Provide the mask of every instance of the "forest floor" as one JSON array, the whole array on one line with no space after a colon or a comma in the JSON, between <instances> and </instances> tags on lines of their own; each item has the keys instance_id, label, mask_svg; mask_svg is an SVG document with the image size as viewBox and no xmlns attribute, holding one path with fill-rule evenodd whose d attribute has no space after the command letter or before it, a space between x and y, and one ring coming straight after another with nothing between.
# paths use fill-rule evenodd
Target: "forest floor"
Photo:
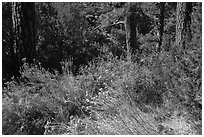
<instances>
[{"instance_id":1,"label":"forest floor","mask_svg":"<svg viewBox=\"0 0 204 137\"><path fill-rule=\"evenodd\" d=\"M89 66L81 70L81 75L75 76L70 73L69 68L64 68L62 76L56 72L56 74L52 74L41 67L37 64L30 66L26 63L22 68L20 83L18 83L14 80L7 83L7 88L3 88L2 120L3 134L69 134L73 135L77 134L94 135L102 134L109 135L150 135L155 134L180 135L201 134L202 127L201 112L197 109L192 107L189 109L184 106L185 99L180 96L178 90L186 90L181 85L176 87L177 82L172 76L168 67L169 63L164 64L163 69L158 61L151 64L146 62L148 65L139 65L123 59L117 59L110 56L105 59L100 59L89 64ZM192 117L196 115L196 119Z\"/></svg>"}]
</instances>

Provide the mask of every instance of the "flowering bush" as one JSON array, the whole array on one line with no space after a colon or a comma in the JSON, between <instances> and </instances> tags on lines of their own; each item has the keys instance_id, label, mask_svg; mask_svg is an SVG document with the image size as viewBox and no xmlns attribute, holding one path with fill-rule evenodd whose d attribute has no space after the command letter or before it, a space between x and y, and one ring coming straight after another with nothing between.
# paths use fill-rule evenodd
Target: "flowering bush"
<instances>
[{"instance_id":1,"label":"flowering bush","mask_svg":"<svg viewBox=\"0 0 204 137\"><path fill-rule=\"evenodd\" d=\"M2 116L3 134L72 134L119 134L117 135L126 134L197 134L200 128L201 123L194 123L195 119L191 116L199 112L192 113L188 111L189 107L183 107L189 102L188 87L184 85L187 83L183 80L181 85L177 84L185 77L183 72L180 77L176 76L176 71L171 57L169 53L163 53L159 55L152 54L143 60L140 65L124 59L119 59L115 58L110 55L108 57L96 60L88 65L87 67L81 68L81 75L75 76L71 74L68 70L63 70L67 73L61 74L52 74L37 64L30 66L25 63L21 72L22 76L18 82L14 80L8 83L6 88L4 88L3 93ZM184 128L180 126L185 125Z\"/></svg>"}]
</instances>

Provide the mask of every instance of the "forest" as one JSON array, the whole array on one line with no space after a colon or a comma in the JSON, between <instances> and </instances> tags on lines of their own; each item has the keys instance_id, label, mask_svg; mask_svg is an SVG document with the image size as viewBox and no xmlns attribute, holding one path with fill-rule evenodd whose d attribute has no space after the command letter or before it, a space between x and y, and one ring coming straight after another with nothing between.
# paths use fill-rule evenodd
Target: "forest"
<instances>
[{"instance_id":1,"label":"forest","mask_svg":"<svg viewBox=\"0 0 204 137\"><path fill-rule=\"evenodd\" d=\"M2 135L8 135L202 135L202 2L2 2Z\"/></svg>"}]
</instances>

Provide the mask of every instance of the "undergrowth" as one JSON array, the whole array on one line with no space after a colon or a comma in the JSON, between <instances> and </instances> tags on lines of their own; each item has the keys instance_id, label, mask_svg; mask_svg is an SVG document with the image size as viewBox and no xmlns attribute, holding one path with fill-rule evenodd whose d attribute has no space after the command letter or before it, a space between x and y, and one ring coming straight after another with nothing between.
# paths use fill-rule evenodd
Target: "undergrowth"
<instances>
[{"instance_id":1,"label":"undergrowth","mask_svg":"<svg viewBox=\"0 0 204 137\"><path fill-rule=\"evenodd\" d=\"M69 71L69 68L64 68L65 72L61 75L57 73L52 74L44 69L38 64L30 66L25 63L21 71L22 75L18 82L14 80L7 83L7 87L3 89L2 120L2 128L3 134L48 134L94 135L98 134L113 135L140 135L144 134L148 135L153 134L201 134L201 112L202 110L194 104L199 101L192 97L201 95L201 90L196 89L196 84L190 85L188 80L192 80L182 69L178 70L176 64L173 60L172 54L165 52L158 55L152 54L142 60L140 64L122 59L115 58L110 55L107 57L96 60L92 62L87 66L81 69L81 75L75 76Z\"/></svg>"}]
</instances>

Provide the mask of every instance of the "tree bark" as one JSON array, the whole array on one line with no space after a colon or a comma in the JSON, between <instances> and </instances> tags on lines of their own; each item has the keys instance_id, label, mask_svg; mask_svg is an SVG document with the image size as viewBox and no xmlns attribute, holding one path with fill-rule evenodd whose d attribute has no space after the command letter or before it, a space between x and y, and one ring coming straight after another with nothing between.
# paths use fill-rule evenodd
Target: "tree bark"
<instances>
[{"instance_id":1,"label":"tree bark","mask_svg":"<svg viewBox=\"0 0 204 137\"><path fill-rule=\"evenodd\" d=\"M176 45L179 53L181 53L186 50L186 45L189 41L190 43L191 37L192 39L191 32L191 15L190 15L192 11L192 3L188 3L178 2L177 5L177 13L176 22L177 20L176 25Z\"/></svg>"},{"instance_id":2,"label":"tree bark","mask_svg":"<svg viewBox=\"0 0 204 137\"><path fill-rule=\"evenodd\" d=\"M34 3L28 2L30 3L25 3L13 2L12 5L12 24L13 28L12 37L12 47L10 47L13 61L14 61L14 71L15 69L14 75L16 78L20 76L19 69L21 67L23 58L26 58L28 63L30 64L33 63L33 60L35 56L35 11L35 7Z\"/></svg>"},{"instance_id":3,"label":"tree bark","mask_svg":"<svg viewBox=\"0 0 204 137\"><path fill-rule=\"evenodd\" d=\"M127 10L127 15L125 21L126 38L127 51L128 57L129 59L134 53L135 55L138 50L139 52L139 45L137 43L137 17L139 13L137 11L137 3L128 3Z\"/></svg>"},{"instance_id":4,"label":"tree bark","mask_svg":"<svg viewBox=\"0 0 204 137\"><path fill-rule=\"evenodd\" d=\"M23 48L24 52L22 52L23 58L24 56L27 60L29 64L33 63L33 59L35 58L35 3L31 2L22 2L21 5L21 12L22 10L21 19L22 37L23 44Z\"/></svg>"},{"instance_id":5,"label":"tree bark","mask_svg":"<svg viewBox=\"0 0 204 137\"><path fill-rule=\"evenodd\" d=\"M186 4L182 2L178 2L177 5L177 9L176 24L176 46L178 50L178 51L180 54L183 50L184 32L184 16L186 5Z\"/></svg>"},{"instance_id":6,"label":"tree bark","mask_svg":"<svg viewBox=\"0 0 204 137\"><path fill-rule=\"evenodd\" d=\"M159 4L160 8L160 20L159 18L160 24L159 35L159 39L158 52L162 51L161 50L162 41L164 29L164 14L165 2L160 2L160 6Z\"/></svg>"},{"instance_id":7,"label":"tree bark","mask_svg":"<svg viewBox=\"0 0 204 137\"><path fill-rule=\"evenodd\" d=\"M16 78L20 75L19 72L21 58L20 55L21 44L20 37L21 33L20 24L20 4L17 2L13 2L12 5L12 24L13 28L12 37L13 39L12 44L13 44L11 48L12 58L14 62L14 77Z\"/></svg>"},{"instance_id":8,"label":"tree bark","mask_svg":"<svg viewBox=\"0 0 204 137\"><path fill-rule=\"evenodd\" d=\"M191 19L192 7L192 3L191 2L187 2L186 5L185 15L184 22L184 26L186 38L187 42L190 42L192 38L191 29Z\"/></svg>"},{"instance_id":9,"label":"tree bark","mask_svg":"<svg viewBox=\"0 0 204 137\"><path fill-rule=\"evenodd\" d=\"M130 30L128 22L128 17L125 17L125 25L126 39L126 47L127 57L129 61L131 55L130 48L129 40L130 38L129 39L130 35Z\"/></svg>"}]
</instances>

